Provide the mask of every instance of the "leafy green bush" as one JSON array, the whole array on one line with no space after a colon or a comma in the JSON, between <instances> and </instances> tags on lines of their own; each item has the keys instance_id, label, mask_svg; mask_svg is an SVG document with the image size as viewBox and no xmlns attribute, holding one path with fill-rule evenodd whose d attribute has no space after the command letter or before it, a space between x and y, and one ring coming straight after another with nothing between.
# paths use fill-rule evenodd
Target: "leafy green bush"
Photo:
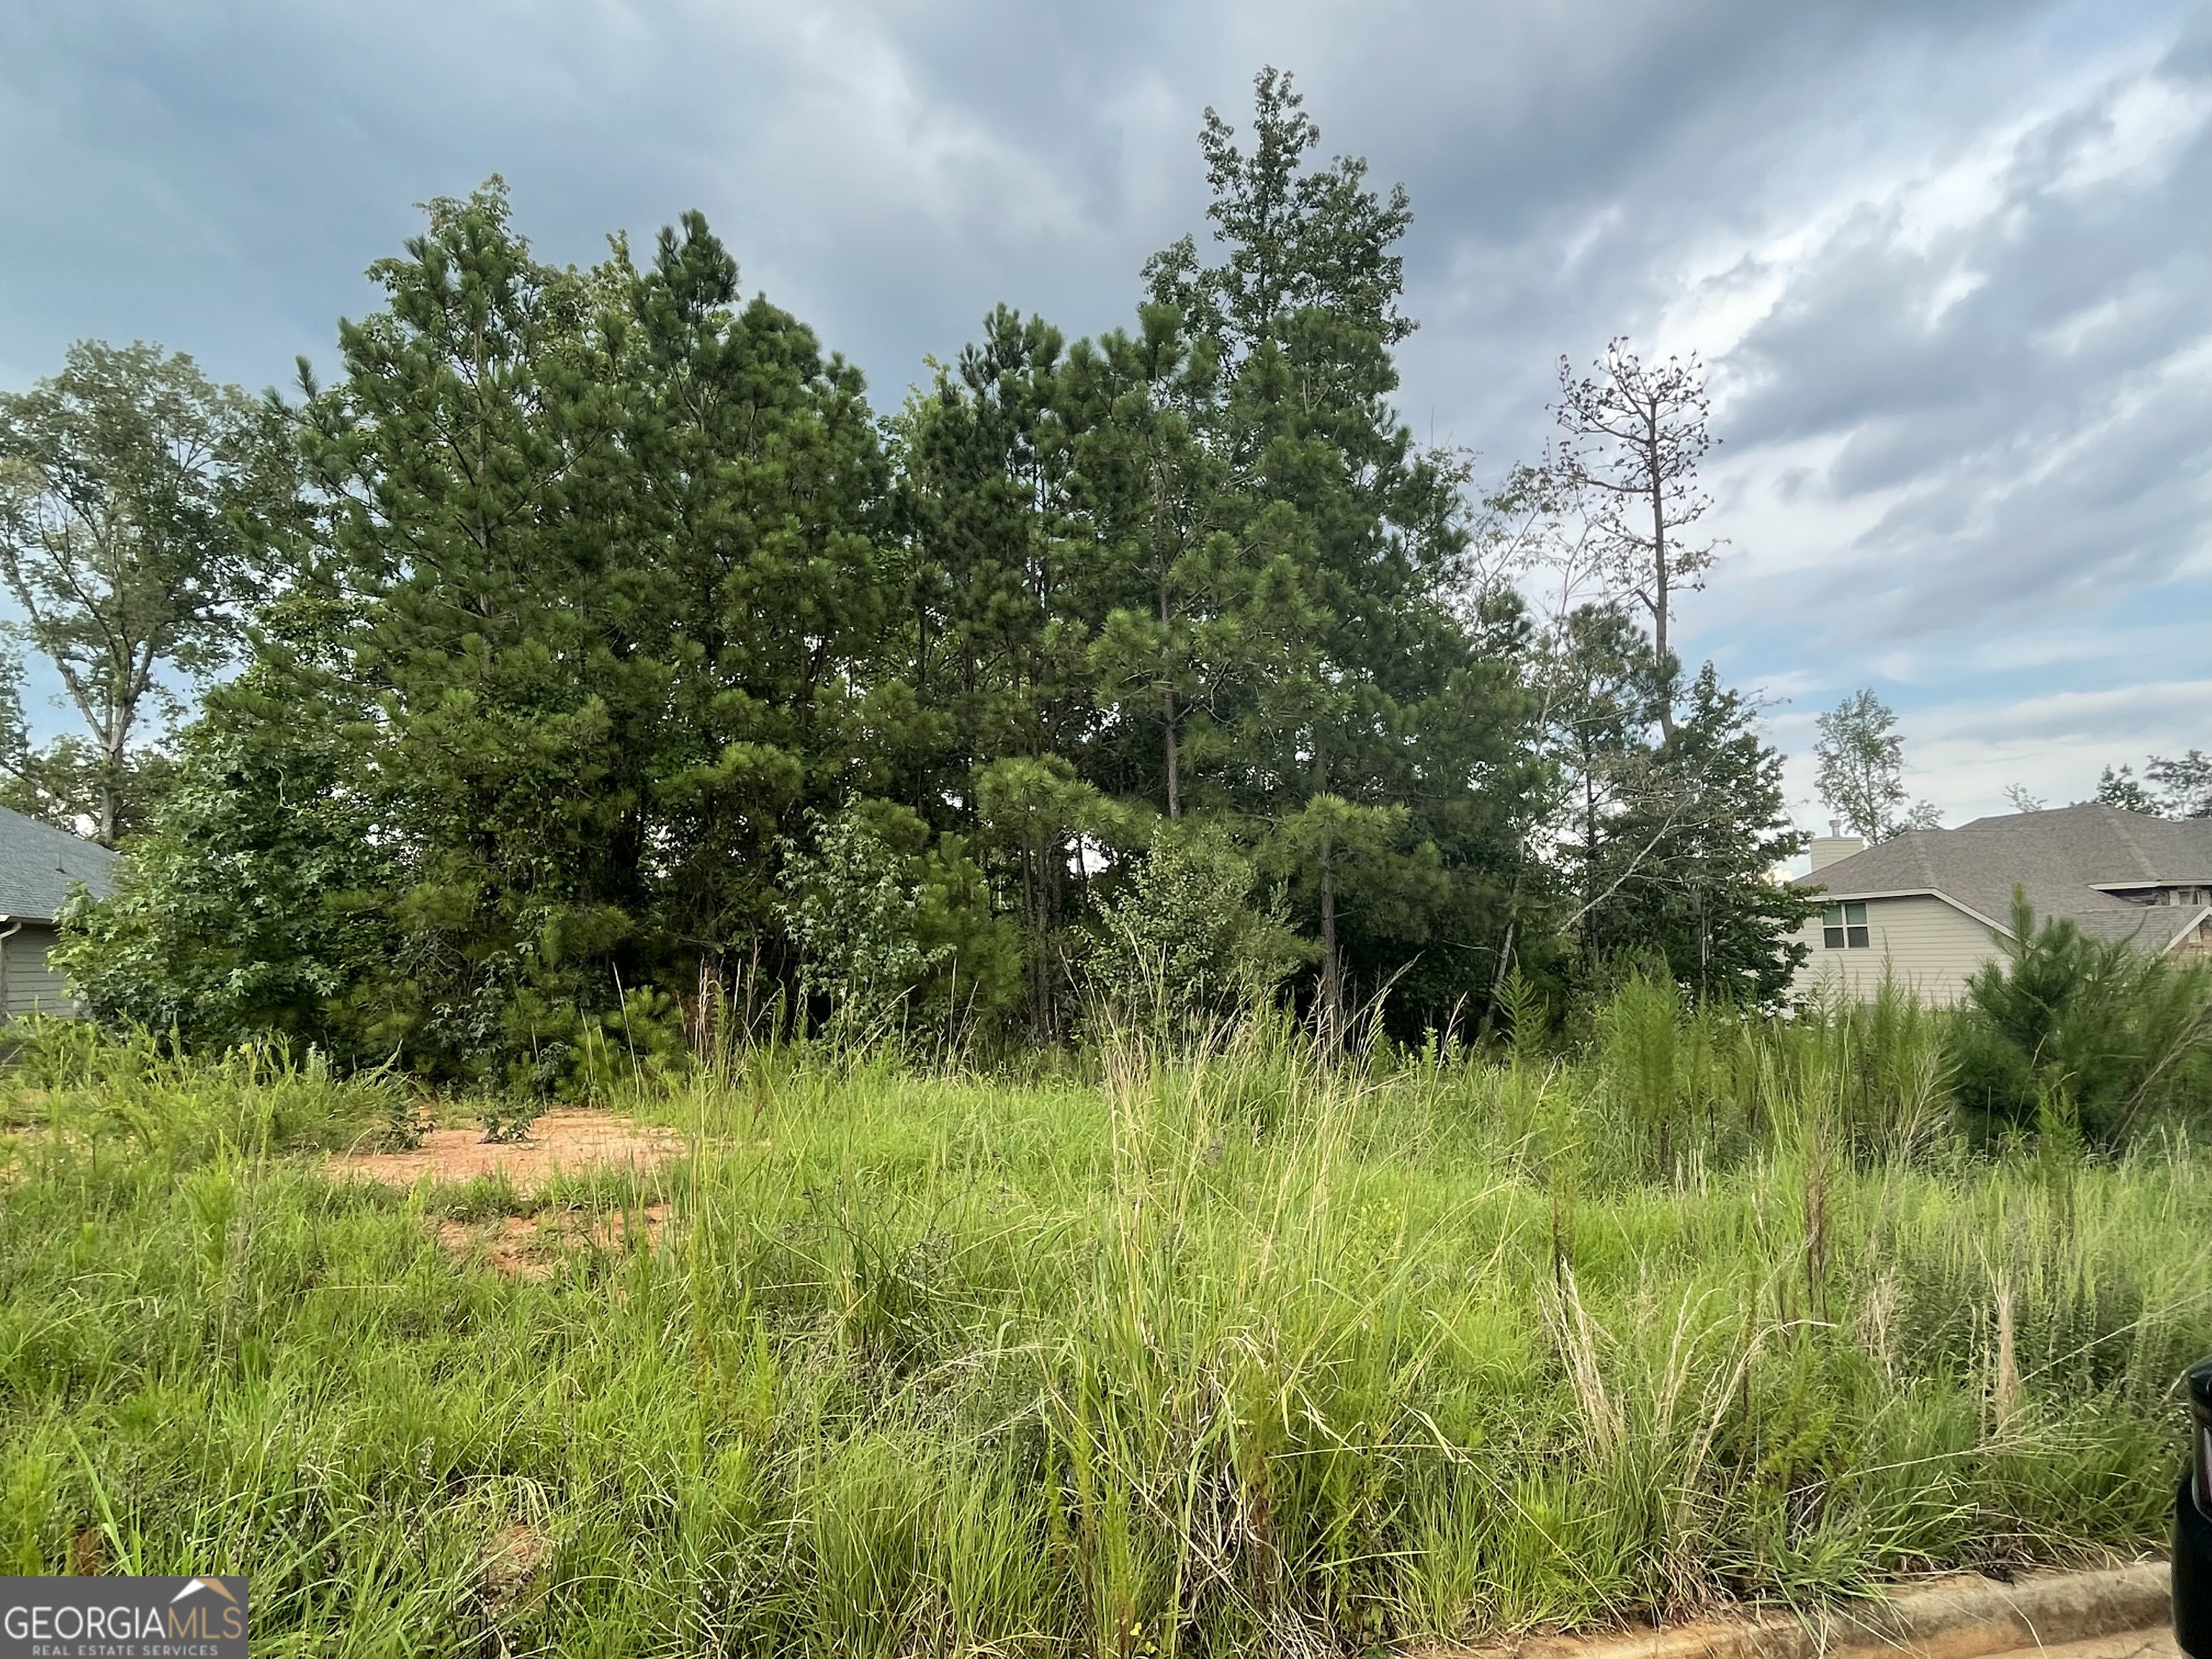
<instances>
[{"instance_id":1,"label":"leafy green bush","mask_svg":"<svg viewBox=\"0 0 2212 1659\"><path fill-rule=\"evenodd\" d=\"M1312 951L1289 927L1279 900L1265 907L1254 903L1256 868L1219 828L1188 828L1163 820L1125 890L1106 907L1086 963L1092 989L1115 1016L1162 1036L1183 1030L1194 1020L1219 1019L1262 1003Z\"/></svg>"},{"instance_id":2,"label":"leafy green bush","mask_svg":"<svg viewBox=\"0 0 2212 1659\"><path fill-rule=\"evenodd\" d=\"M919 938L920 884L908 864L866 823L850 816L820 823L813 849L787 846L784 866L787 893L779 907L787 928L802 952L799 981L804 993L828 999L832 1030L859 1037L882 1025L925 974L947 954L947 947L925 945Z\"/></svg>"},{"instance_id":3,"label":"leafy green bush","mask_svg":"<svg viewBox=\"0 0 2212 1659\"><path fill-rule=\"evenodd\" d=\"M994 1024L1019 995L1021 945L1012 921L991 915L987 885L959 836L933 836L915 813L888 803L871 800L833 819L815 818L812 847L786 842L778 914L800 953L800 991L826 1004L829 1033L840 1042L884 1037L925 1019L945 1018L948 1036Z\"/></svg>"},{"instance_id":4,"label":"leafy green bush","mask_svg":"<svg viewBox=\"0 0 2212 1659\"><path fill-rule=\"evenodd\" d=\"M245 1042L280 1036L370 1064L392 1052L367 1001L347 997L376 964L392 964L402 951L388 916L363 894L393 879L392 849L368 831L342 745L296 702L275 696L270 676L258 668L210 698L208 713L183 732L173 784L148 831L129 842L112 895L100 901L81 890L64 908L54 957L94 1019L115 1031L134 1027L216 1053Z\"/></svg>"}]
</instances>

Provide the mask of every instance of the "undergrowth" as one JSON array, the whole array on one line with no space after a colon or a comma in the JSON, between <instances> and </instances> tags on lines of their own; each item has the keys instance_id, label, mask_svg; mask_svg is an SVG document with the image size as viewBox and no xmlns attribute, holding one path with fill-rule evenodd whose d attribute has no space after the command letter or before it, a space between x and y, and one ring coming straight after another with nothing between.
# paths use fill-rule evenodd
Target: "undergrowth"
<instances>
[{"instance_id":1,"label":"undergrowth","mask_svg":"<svg viewBox=\"0 0 2212 1659\"><path fill-rule=\"evenodd\" d=\"M574 1180L540 1197L422 1185L406 1195L331 1176L322 1151L375 1139L398 1087L258 1052L204 1065L67 1038L9 1074L0 1199L0 1547L14 1571L247 1572L258 1652L1256 1655L1672 1616L1726 1601L1825 1602L1923 1571L2094 1561L2156 1545L2179 1451L2173 1378L2212 1341L2212 1182L2179 1121L2105 1157L2063 1135L1970 1144L1952 1127L1937 1034L1905 1003L1784 1026L1698 1012L1644 984L1603 1011L1582 1060L1426 1049L1323 1067L1290 1030L1261 1022L1182 1055L1109 1042L1090 1069L1015 1083L782 1047L750 1050L624 1103L690 1136L690 1155L652 1174ZM509 1278L439 1238L436 1223L537 1204L607 1212L544 1281ZM669 1206L665 1231L626 1224L649 1204Z\"/></svg>"}]
</instances>

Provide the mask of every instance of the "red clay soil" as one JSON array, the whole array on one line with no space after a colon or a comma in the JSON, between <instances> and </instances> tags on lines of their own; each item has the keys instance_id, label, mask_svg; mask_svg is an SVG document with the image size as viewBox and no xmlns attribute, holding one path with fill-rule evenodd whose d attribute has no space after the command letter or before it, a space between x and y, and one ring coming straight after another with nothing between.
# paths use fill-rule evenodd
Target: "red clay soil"
<instances>
[{"instance_id":1,"label":"red clay soil","mask_svg":"<svg viewBox=\"0 0 2212 1659\"><path fill-rule=\"evenodd\" d=\"M404 1191L426 1175L441 1182L461 1182L502 1172L518 1190L534 1191L556 1174L580 1174L610 1169L633 1169L642 1173L682 1155L688 1149L685 1138L673 1131L592 1110L565 1108L544 1114L532 1123L525 1140L487 1143L475 1128L439 1129L427 1133L419 1147L406 1152L350 1153L331 1159L331 1174L359 1176Z\"/></svg>"},{"instance_id":2,"label":"red clay soil","mask_svg":"<svg viewBox=\"0 0 2212 1659\"><path fill-rule=\"evenodd\" d=\"M655 1204L631 1212L544 1211L534 1215L501 1217L481 1222L445 1220L436 1227L440 1244L453 1257L465 1259L476 1255L504 1277L535 1281L549 1279L563 1255L578 1249L619 1251L630 1243L647 1250L659 1242L667 1223L668 1206Z\"/></svg>"}]
</instances>

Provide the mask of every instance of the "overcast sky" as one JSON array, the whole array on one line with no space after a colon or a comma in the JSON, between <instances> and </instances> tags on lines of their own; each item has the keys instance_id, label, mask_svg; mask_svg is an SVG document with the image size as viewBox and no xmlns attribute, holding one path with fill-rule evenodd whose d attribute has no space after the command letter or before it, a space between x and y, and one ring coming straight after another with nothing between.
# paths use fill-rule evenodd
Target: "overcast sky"
<instances>
[{"instance_id":1,"label":"overcast sky","mask_svg":"<svg viewBox=\"0 0 2212 1659\"><path fill-rule=\"evenodd\" d=\"M1618 333L1646 352L1701 350L1717 389L1714 523L1731 544L1680 621L1686 653L1776 698L1770 719L1808 827L1812 715L1868 684L1903 714L1914 787L1958 820L2002 807L2008 782L2060 802L2087 795L2103 763L2212 744L2212 8L2146 0L1511 0L1093 3L72 3L0 9L0 385L52 374L71 338L155 339L252 388L288 380L295 354L331 363L335 319L374 305L362 270L414 229L413 204L502 173L541 255L588 262L616 228L645 237L687 207L702 208L760 288L860 365L884 409L1000 300L1085 333L1127 320L1146 254L1200 224L1205 195L1194 134L1206 104L1241 124L1260 64L1293 70L1329 151L1358 154L1413 193L1402 410L1420 435L1477 448L1492 473L1541 447L1559 354L1588 361Z\"/></svg>"}]
</instances>

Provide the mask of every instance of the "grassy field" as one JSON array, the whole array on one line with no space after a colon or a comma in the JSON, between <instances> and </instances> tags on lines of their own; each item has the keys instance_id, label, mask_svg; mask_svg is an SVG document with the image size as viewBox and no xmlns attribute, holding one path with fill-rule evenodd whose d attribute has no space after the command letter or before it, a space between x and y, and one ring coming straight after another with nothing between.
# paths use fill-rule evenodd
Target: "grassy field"
<instances>
[{"instance_id":1,"label":"grassy field","mask_svg":"<svg viewBox=\"0 0 2212 1659\"><path fill-rule=\"evenodd\" d=\"M250 1056L193 1066L120 1049L47 1059L10 1075L0 1191L0 1540L10 1571L246 1572L260 1653L1288 1653L1668 1613L1733 1599L1803 1603L1935 1570L2094 1560L2158 1547L2180 1449L2174 1378L2212 1340L2212 1188L2206 1157L2167 1130L2120 1160L2089 1160L2061 1133L2036 1146L1969 1146L1950 1126L1929 1034L1910 1009L1827 1026L1747 1027L1626 998L1578 1060L1413 1054L1321 1068L1284 1031L1248 1030L1200 1061L1158 1062L1129 1045L1020 1083L769 1049L619 1103L684 1133L688 1153L650 1175L564 1180L532 1196L492 1181L398 1192L331 1177L323 1158L392 1114L392 1089ZM600 1215L535 1279L510 1276L439 1223Z\"/></svg>"}]
</instances>

